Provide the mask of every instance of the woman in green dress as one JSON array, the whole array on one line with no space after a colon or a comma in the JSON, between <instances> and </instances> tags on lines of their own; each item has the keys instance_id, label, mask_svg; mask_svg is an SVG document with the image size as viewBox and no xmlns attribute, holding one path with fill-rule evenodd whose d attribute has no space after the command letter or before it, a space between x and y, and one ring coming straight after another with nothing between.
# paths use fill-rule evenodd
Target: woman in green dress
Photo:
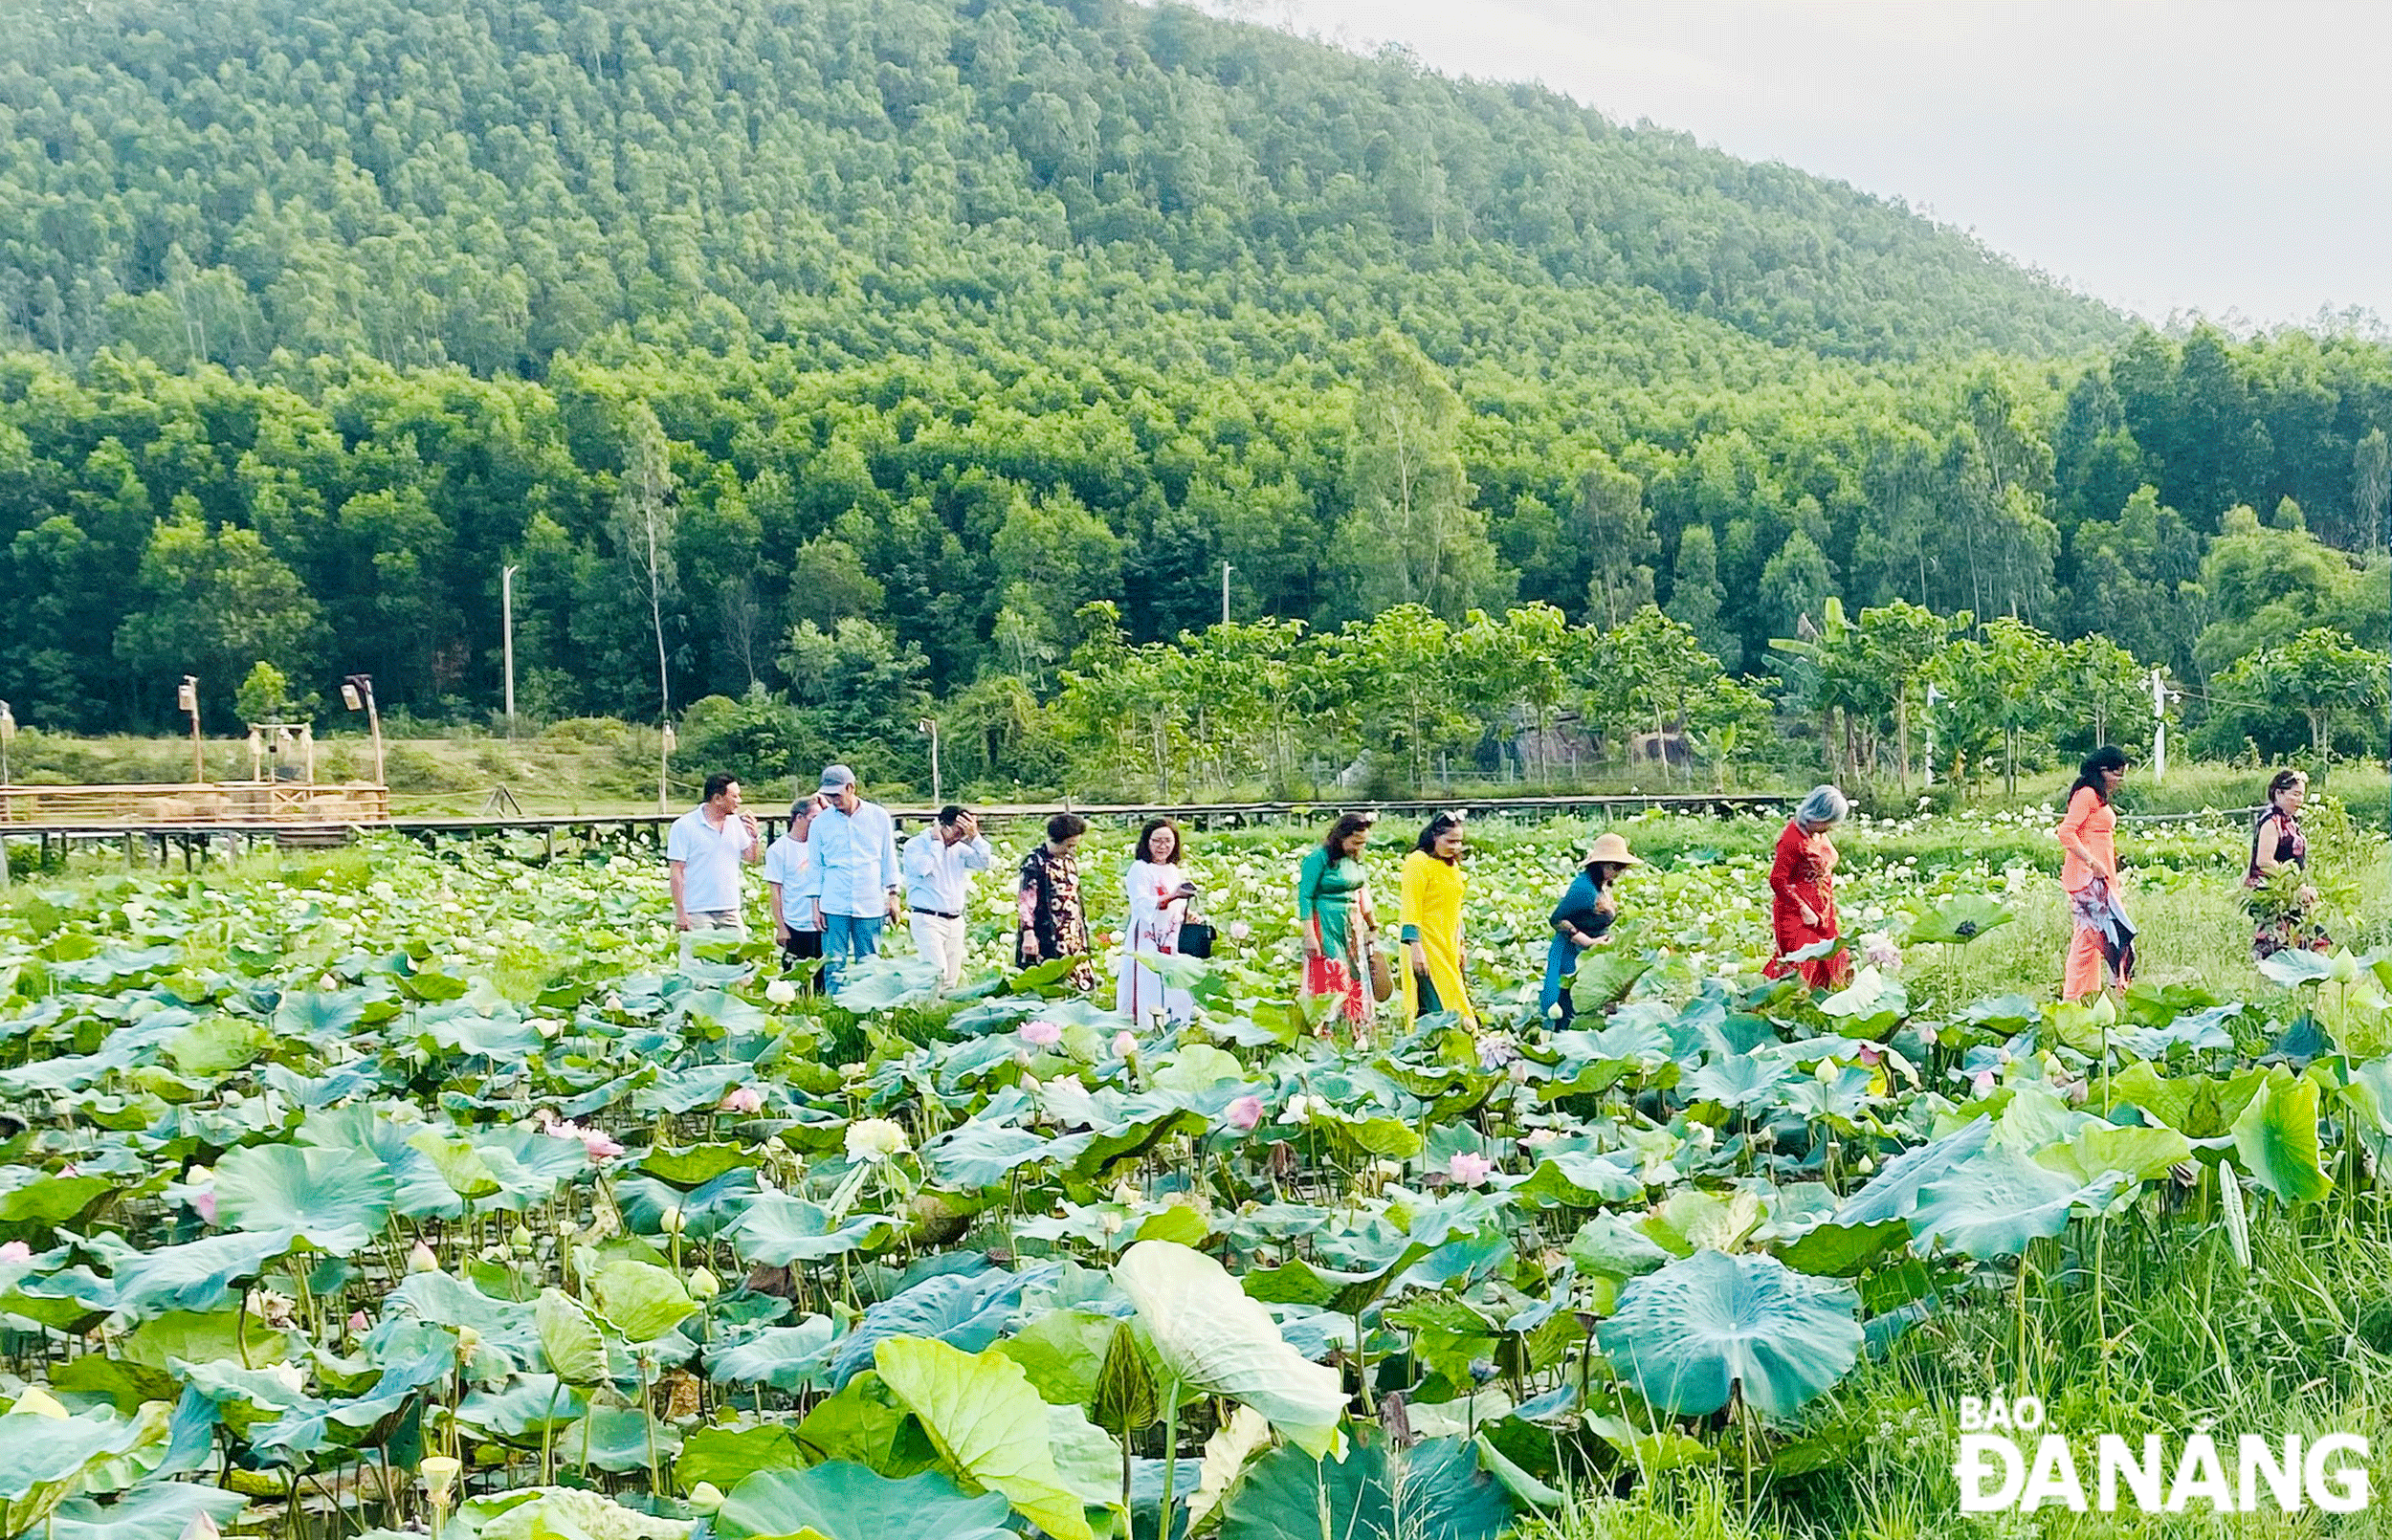
<instances>
[{"instance_id":1,"label":"woman in green dress","mask_svg":"<svg viewBox=\"0 0 2392 1540\"><path fill-rule=\"evenodd\" d=\"M1365 945L1374 924L1362 855L1374 819L1367 814L1346 813L1334 822L1323 840L1304 859L1297 878L1296 915L1305 950L1303 991L1307 1005L1325 996L1331 1000L1330 1013L1358 1027L1369 1020L1369 1001Z\"/></svg>"}]
</instances>

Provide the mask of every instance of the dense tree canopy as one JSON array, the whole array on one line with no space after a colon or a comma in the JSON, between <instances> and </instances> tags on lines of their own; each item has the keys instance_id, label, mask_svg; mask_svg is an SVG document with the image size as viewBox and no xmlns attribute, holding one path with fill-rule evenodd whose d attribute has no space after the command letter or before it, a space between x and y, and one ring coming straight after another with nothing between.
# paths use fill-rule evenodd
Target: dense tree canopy
<instances>
[{"instance_id":1,"label":"dense tree canopy","mask_svg":"<svg viewBox=\"0 0 2392 1540\"><path fill-rule=\"evenodd\" d=\"M2357 336L2142 331L1894 204L1609 121L1539 89L1467 82L1164 6L1025 0L486 4L486 0L240 0L163 8L38 2L0 35L0 558L16 602L0 620L0 685L26 720L71 729L163 724L186 671L221 718L259 660L307 693L363 669L390 709L480 716L498 703L499 568L515 564L519 700L535 715L637 715L763 686L812 714L809 731L911 737L913 714L934 697L1014 774L1044 775L1032 716L1219 615L1225 562L1233 617L1362 636L1384 663L1483 608L1684 636L1733 671L1783 665L1770 645L1842 604L2004 619L2062 641L2098 631L2192 686L2195 714L2235 660L2323 628L2381 645L2392 352ZM1461 732L1417 700L1377 723L1416 759ZM2312 737L2296 712L2233 731L2293 742Z\"/></svg>"}]
</instances>

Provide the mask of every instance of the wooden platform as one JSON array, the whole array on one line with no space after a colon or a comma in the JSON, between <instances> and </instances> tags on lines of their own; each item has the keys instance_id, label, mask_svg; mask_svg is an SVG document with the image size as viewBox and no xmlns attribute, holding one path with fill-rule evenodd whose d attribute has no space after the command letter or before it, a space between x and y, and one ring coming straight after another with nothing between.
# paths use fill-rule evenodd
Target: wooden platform
<instances>
[{"instance_id":1,"label":"wooden platform","mask_svg":"<svg viewBox=\"0 0 2392 1540\"><path fill-rule=\"evenodd\" d=\"M182 826L382 824L389 820L388 789L367 782L323 783L280 780L193 783L0 786L0 827L115 830Z\"/></svg>"}]
</instances>

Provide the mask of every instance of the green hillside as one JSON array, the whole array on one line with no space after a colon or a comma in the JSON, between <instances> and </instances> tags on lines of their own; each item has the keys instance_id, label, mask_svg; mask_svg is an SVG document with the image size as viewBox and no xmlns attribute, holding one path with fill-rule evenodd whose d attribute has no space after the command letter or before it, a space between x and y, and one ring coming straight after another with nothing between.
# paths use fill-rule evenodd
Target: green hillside
<instances>
[{"instance_id":1,"label":"green hillside","mask_svg":"<svg viewBox=\"0 0 2392 1540\"><path fill-rule=\"evenodd\" d=\"M1465 82L1167 6L931 3L487 5L374 0L70 7L41 0L0 28L0 578L26 599L0 616L0 688L25 721L74 730L166 725L175 677L197 673L214 724L259 658L326 700L342 672L372 671L385 706L422 718L482 719L499 703L499 569L514 564L520 704L536 716L656 713L660 643L672 705L759 687L786 693L794 742L880 737L891 763L919 758L911 718L927 698L970 695L989 730L987 773L1051 778L1055 755L1024 754L1099 600L1134 644L1217 619L1226 561L1234 614L1336 627L1413 601L1450 618L1538 601L1606 628L1658 602L1732 671L1764 672L1769 644L1833 598L2017 617L2062 637L2098 630L2196 684L2252 648L2379 614L2392 353L2359 337L2155 335L1888 201L1609 121L1539 88ZM2291 717L2225 734L2297 739Z\"/></svg>"},{"instance_id":2,"label":"green hillside","mask_svg":"<svg viewBox=\"0 0 2392 1540\"><path fill-rule=\"evenodd\" d=\"M1027 347L1185 317L1187 341L1269 366L1417 305L1445 312L1421 340L1447 362L1531 360L1555 372L1767 368L1715 327L1790 350L1867 360L1951 355L1983 347L2040 355L2116 339L2119 319L1900 208L1780 166L1752 165L1672 135L1625 130L1541 89L1453 82L1397 57L1363 59L1177 7L675 0L675 4L404 3L34 6L0 62L10 160L0 174L0 248L12 279L7 309L27 341L72 354L113 341L178 364L358 350L401 366L454 361L476 371L535 373L613 323L673 320L696 339L732 323L706 296L823 367L931 345ZM1597 334L1626 330L1654 356L1643 370L1601 363Z\"/></svg>"}]
</instances>

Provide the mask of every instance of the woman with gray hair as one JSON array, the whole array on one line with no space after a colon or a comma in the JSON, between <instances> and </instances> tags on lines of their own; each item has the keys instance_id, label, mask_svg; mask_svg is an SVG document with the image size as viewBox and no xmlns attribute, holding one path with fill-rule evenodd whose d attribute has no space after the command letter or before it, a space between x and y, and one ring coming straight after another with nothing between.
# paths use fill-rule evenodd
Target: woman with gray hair
<instances>
[{"instance_id":1,"label":"woman with gray hair","mask_svg":"<svg viewBox=\"0 0 2392 1540\"><path fill-rule=\"evenodd\" d=\"M1833 899L1833 873L1838 855L1827 832L1849 815L1849 803L1833 784L1821 784L1806 794L1779 838L1769 876L1775 953L1765 971L1773 979L1796 972L1811 988L1840 988L1849 980L1849 955L1840 945L1840 924Z\"/></svg>"}]
</instances>

